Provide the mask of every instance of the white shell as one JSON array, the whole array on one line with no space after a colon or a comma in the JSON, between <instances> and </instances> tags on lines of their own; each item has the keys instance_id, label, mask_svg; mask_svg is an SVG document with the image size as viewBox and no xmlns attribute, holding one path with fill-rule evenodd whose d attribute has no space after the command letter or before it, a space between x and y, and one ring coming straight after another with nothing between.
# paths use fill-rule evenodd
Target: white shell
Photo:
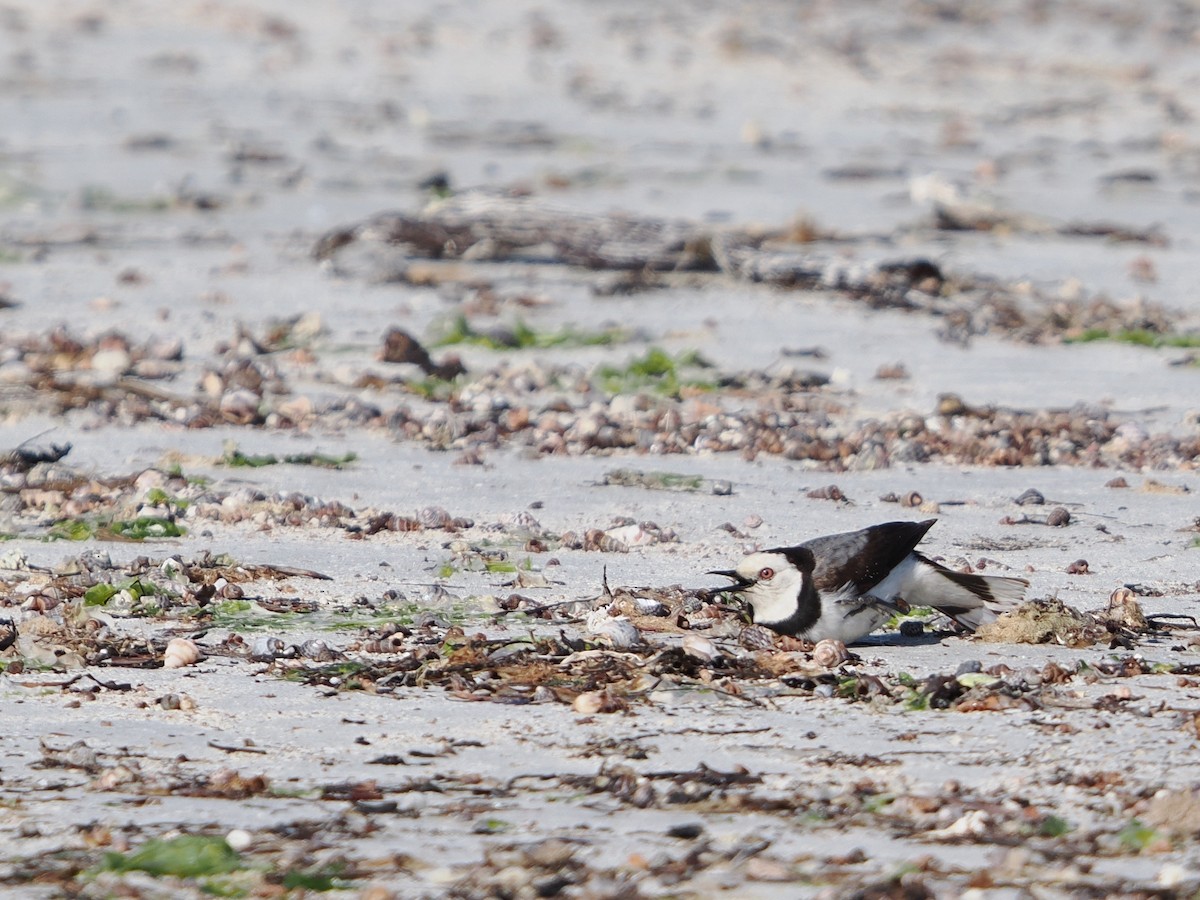
<instances>
[{"instance_id":1,"label":"white shell","mask_svg":"<svg viewBox=\"0 0 1200 900\"><path fill-rule=\"evenodd\" d=\"M597 609L588 614L585 621L586 628L590 635L610 645L616 650L627 650L642 644L641 632L627 617L621 616L616 617L610 616L606 609Z\"/></svg>"},{"instance_id":2,"label":"white shell","mask_svg":"<svg viewBox=\"0 0 1200 900\"><path fill-rule=\"evenodd\" d=\"M836 639L824 639L816 643L813 652L814 661L819 665L826 668L835 668L848 660L850 655L844 642Z\"/></svg>"},{"instance_id":3,"label":"white shell","mask_svg":"<svg viewBox=\"0 0 1200 900\"><path fill-rule=\"evenodd\" d=\"M690 632L682 638L681 646L685 653L704 662L710 662L719 656L720 652L714 643L707 638Z\"/></svg>"},{"instance_id":4,"label":"white shell","mask_svg":"<svg viewBox=\"0 0 1200 900\"><path fill-rule=\"evenodd\" d=\"M195 664L199 660L201 655L198 647L192 640L184 638L174 638L168 643L164 653L163 668L180 668Z\"/></svg>"},{"instance_id":5,"label":"white shell","mask_svg":"<svg viewBox=\"0 0 1200 900\"><path fill-rule=\"evenodd\" d=\"M657 543L657 537L637 523L608 529L605 534L610 538L631 547Z\"/></svg>"},{"instance_id":6,"label":"white shell","mask_svg":"<svg viewBox=\"0 0 1200 900\"><path fill-rule=\"evenodd\" d=\"M592 691L579 694L573 702L572 707L574 712L585 715L591 715L599 712L604 704L603 692L599 691Z\"/></svg>"}]
</instances>

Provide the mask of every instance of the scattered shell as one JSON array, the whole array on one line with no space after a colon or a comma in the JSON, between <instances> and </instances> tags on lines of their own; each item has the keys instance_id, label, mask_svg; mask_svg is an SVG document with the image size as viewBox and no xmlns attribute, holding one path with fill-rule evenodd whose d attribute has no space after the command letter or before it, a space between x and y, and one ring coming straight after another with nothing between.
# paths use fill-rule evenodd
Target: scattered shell
<instances>
[{"instance_id":1,"label":"scattered shell","mask_svg":"<svg viewBox=\"0 0 1200 900\"><path fill-rule=\"evenodd\" d=\"M830 485L807 492L806 496L813 499L823 499L837 501L846 501L847 499L841 489L835 484Z\"/></svg>"},{"instance_id":2,"label":"scattered shell","mask_svg":"<svg viewBox=\"0 0 1200 900\"><path fill-rule=\"evenodd\" d=\"M257 636L251 648L250 657L251 661L272 661L287 654L287 648L285 643L281 638L270 636Z\"/></svg>"},{"instance_id":3,"label":"scattered shell","mask_svg":"<svg viewBox=\"0 0 1200 900\"><path fill-rule=\"evenodd\" d=\"M1129 487L1127 480L1124 477L1118 476L1105 483L1105 487L1117 489Z\"/></svg>"},{"instance_id":4,"label":"scattered shell","mask_svg":"<svg viewBox=\"0 0 1200 900\"><path fill-rule=\"evenodd\" d=\"M712 641L698 634L690 633L683 637L681 646L685 653L704 662L711 662L722 654Z\"/></svg>"},{"instance_id":5,"label":"scattered shell","mask_svg":"<svg viewBox=\"0 0 1200 900\"><path fill-rule=\"evenodd\" d=\"M991 818L985 810L974 809L967 812L947 827L926 832L924 838L932 840L939 840L960 841L964 838L971 837L976 837L987 833L991 823Z\"/></svg>"},{"instance_id":6,"label":"scattered shell","mask_svg":"<svg viewBox=\"0 0 1200 900\"><path fill-rule=\"evenodd\" d=\"M525 510L522 510L514 514L502 518L502 522L506 527L527 529L532 532L540 532L542 528L541 524L532 514Z\"/></svg>"},{"instance_id":7,"label":"scattered shell","mask_svg":"<svg viewBox=\"0 0 1200 900\"><path fill-rule=\"evenodd\" d=\"M642 644L642 637L640 631L629 619L623 616L613 617L603 608L589 613L584 621L588 632L599 640L612 646L614 650L627 650Z\"/></svg>"},{"instance_id":8,"label":"scattered shell","mask_svg":"<svg viewBox=\"0 0 1200 900\"><path fill-rule=\"evenodd\" d=\"M1071 522L1071 515L1069 511L1063 507L1056 507L1047 515L1046 524L1053 527L1065 527Z\"/></svg>"},{"instance_id":9,"label":"scattered shell","mask_svg":"<svg viewBox=\"0 0 1200 900\"><path fill-rule=\"evenodd\" d=\"M750 514L743 520L743 524L746 528L755 529L761 527L764 521L762 517L756 514Z\"/></svg>"},{"instance_id":10,"label":"scattered shell","mask_svg":"<svg viewBox=\"0 0 1200 900\"><path fill-rule=\"evenodd\" d=\"M843 641L832 639L824 639L816 643L813 652L813 660L819 665L826 668L834 668L850 660L852 656Z\"/></svg>"},{"instance_id":11,"label":"scattered shell","mask_svg":"<svg viewBox=\"0 0 1200 900\"><path fill-rule=\"evenodd\" d=\"M48 593L37 593L31 595L21 603L21 610L43 613L54 609L60 605L61 601L59 598Z\"/></svg>"},{"instance_id":12,"label":"scattered shell","mask_svg":"<svg viewBox=\"0 0 1200 900\"><path fill-rule=\"evenodd\" d=\"M881 364L877 369L874 377L878 380L905 380L911 376L903 362Z\"/></svg>"},{"instance_id":13,"label":"scattered shell","mask_svg":"<svg viewBox=\"0 0 1200 900\"><path fill-rule=\"evenodd\" d=\"M262 420L260 405L261 401L258 395L249 390L239 389L228 392L222 395L219 402L219 409L224 418L234 424L249 425Z\"/></svg>"},{"instance_id":14,"label":"scattered shell","mask_svg":"<svg viewBox=\"0 0 1200 900\"><path fill-rule=\"evenodd\" d=\"M193 640L183 638L173 638L166 646L163 659L163 667L169 669L186 667L195 664L201 657L200 650Z\"/></svg>"},{"instance_id":15,"label":"scattered shell","mask_svg":"<svg viewBox=\"0 0 1200 900\"><path fill-rule=\"evenodd\" d=\"M423 508L418 512L417 519L422 527L430 529L449 529L452 525L453 519L447 510L434 506L428 506Z\"/></svg>"},{"instance_id":16,"label":"scattered shell","mask_svg":"<svg viewBox=\"0 0 1200 900\"><path fill-rule=\"evenodd\" d=\"M1067 566L1066 571L1067 574L1090 574L1089 569L1089 565L1087 561L1083 559L1078 559Z\"/></svg>"},{"instance_id":17,"label":"scattered shell","mask_svg":"<svg viewBox=\"0 0 1200 900\"><path fill-rule=\"evenodd\" d=\"M549 580L540 572L529 571L522 569L518 571L514 580L514 586L520 588L545 588L550 586Z\"/></svg>"},{"instance_id":18,"label":"scattered shell","mask_svg":"<svg viewBox=\"0 0 1200 900\"><path fill-rule=\"evenodd\" d=\"M601 552L610 552L625 553L629 552L629 546L620 540L599 529L590 529L585 534L582 546L583 550L597 550Z\"/></svg>"},{"instance_id":19,"label":"scattered shell","mask_svg":"<svg viewBox=\"0 0 1200 900\"><path fill-rule=\"evenodd\" d=\"M911 491L899 497L899 502L901 506L909 508L921 507L925 501L921 494L916 491Z\"/></svg>"},{"instance_id":20,"label":"scattered shell","mask_svg":"<svg viewBox=\"0 0 1200 900\"><path fill-rule=\"evenodd\" d=\"M597 713L610 713L625 709L627 705L625 701L612 693L609 689L585 692L578 695L572 703L573 712L583 715L591 715Z\"/></svg>"},{"instance_id":21,"label":"scattered shell","mask_svg":"<svg viewBox=\"0 0 1200 900\"><path fill-rule=\"evenodd\" d=\"M1045 502L1045 497L1041 492L1033 488L1029 488L1022 493L1012 501L1018 505L1043 505Z\"/></svg>"},{"instance_id":22,"label":"scattered shell","mask_svg":"<svg viewBox=\"0 0 1200 900\"><path fill-rule=\"evenodd\" d=\"M331 648L325 640L319 639L310 639L303 642L298 649L301 657L318 662L329 662L341 658L341 654Z\"/></svg>"},{"instance_id":23,"label":"scattered shell","mask_svg":"<svg viewBox=\"0 0 1200 900\"><path fill-rule=\"evenodd\" d=\"M577 696L572 704L573 711L578 714L587 715L591 715L599 712L603 706L603 692L599 691L583 692Z\"/></svg>"},{"instance_id":24,"label":"scattered shell","mask_svg":"<svg viewBox=\"0 0 1200 900\"><path fill-rule=\"evenodd\" d=\"M751 625L742 629L737 640L742 646L752 650L768 650L774 648L775 633L761 625Z\"/></svg>"},{"instance_id":25,"label":"scattered shell","mask_svg":"<svg viewBox=\"0 0 1200 900\"><path fill-rule=\"evenodd\" d=\"M647 545L657 543L658 539L654 533L645 529L639 524L632 524L610 529L604 533L609 539L623 544L627 547Z\"/></svg>"},{"instance_id":26,"label":"scattered shell","mask_svg":"<svg viewBox=\"0 0 1200 900\"><path fill-rule=\"evenodd\" d=\"M658 617L664 617L669 615L670 611L669 607L660 601L653 598L639 597L635 597L632 601L638 613L642 615Z\"/></svg>"}]
</instances>

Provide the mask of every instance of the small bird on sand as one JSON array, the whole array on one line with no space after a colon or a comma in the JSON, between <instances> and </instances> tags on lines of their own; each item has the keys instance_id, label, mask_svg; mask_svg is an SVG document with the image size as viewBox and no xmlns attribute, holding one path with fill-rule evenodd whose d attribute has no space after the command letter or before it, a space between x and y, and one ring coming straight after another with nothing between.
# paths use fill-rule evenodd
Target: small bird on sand
<instances>
[{"instance_id":1,"label":"small bird on sand","mask_svg":"<svg viewBox=\"0 0 1200 900\"><path fill-rule=\"evenodd\" d=\"M814 538L796 546L751 553L733 569L709 572L730 578L736 583L726 590L743 595L755 622L779 633L814 641L834 639L849 643L864 637L895 614L916 606L931 606L971 631L1019 604L1029 583L1026 579L958 573L937 563L914 550L936 519L919 522L888 522L857 531Z\"/></svg>"}]
</instances>

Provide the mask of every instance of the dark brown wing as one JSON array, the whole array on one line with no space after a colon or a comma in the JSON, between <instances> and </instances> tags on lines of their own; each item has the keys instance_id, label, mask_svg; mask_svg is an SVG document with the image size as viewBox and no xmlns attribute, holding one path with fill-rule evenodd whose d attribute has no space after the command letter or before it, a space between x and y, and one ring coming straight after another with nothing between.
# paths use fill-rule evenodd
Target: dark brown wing
<instances>
[{"instance_id":1,"label":"dark brown wing","mask_svg":"<svg viewBox=\"0 0 1200 900\"><path fill-rule=\"evenodd\" d=\"M814 581L818 591L836 591L849 584L853 584L859 593L866 593L910 554L936 520L932 519L919 522L888 522L854 532L820 537L801 543L798 547L809 550L815 558Z\"/></svg>"}]
</instances>

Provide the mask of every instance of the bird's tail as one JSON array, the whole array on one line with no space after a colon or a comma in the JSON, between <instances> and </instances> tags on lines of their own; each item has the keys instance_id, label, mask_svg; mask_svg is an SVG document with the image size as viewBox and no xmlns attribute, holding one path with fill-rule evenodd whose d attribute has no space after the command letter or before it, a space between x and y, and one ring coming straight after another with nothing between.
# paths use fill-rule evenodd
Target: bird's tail
<instances>
[{"instance_id":1,"label":"bird's tail","mask_svg":"<svg viewBox=\"0 0 1200 900\"><path fill-rule=\"evenodd\" d=\"M920 601L939 610L962 626L973 631L1019 605L1023 599L1030 582L1022 578L1003 576L986 576L956 572L923 558L942 577L933 584L926 578Z\"/></svg>"}]
</instances>

